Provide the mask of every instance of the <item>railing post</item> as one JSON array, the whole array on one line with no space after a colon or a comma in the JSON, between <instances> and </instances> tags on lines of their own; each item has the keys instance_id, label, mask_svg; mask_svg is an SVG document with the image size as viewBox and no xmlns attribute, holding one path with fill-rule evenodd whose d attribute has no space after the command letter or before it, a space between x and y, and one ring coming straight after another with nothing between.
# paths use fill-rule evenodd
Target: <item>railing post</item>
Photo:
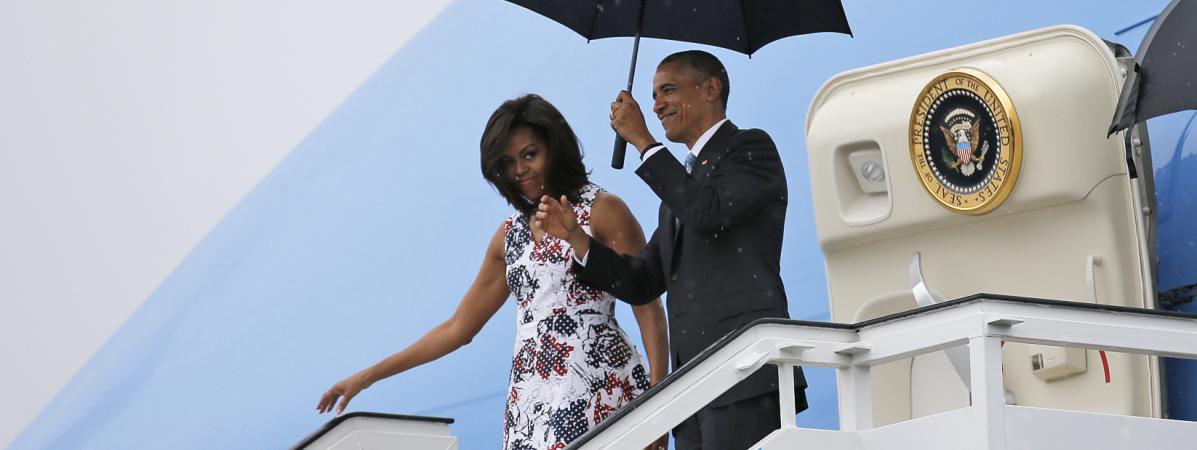
<instances>
[{"instance_id":1,"label":"railing post","mask_svg":"<svg viewBox=\"0 0 1197 450\"><path fill-rule=\"evenodd\" d=\"M794 399L795 386L794 375L794 364L787 362L781 361L776 364L778 369L780 417L780 426L782 429L789 428L796 428L796 407Z\"/></svg>"},{"instance_id":2,"label":"railing post","mask_svg":"<svg viewBox=\"0 0 1197 450\"><path fill-rule=\"evenodd\" d=\"M853 364L837 369L837 382L839 386L840 408L840 430L845 431L861 431L873 428L873 418L871 376L871 371L869 366Z\"/></svg>"},{"instance_id":3,"label":"railing post","mask_svg":"<svg viewBox=\"0 0 1197 450\"><path fill-rule=\"evenodd\" d=\"M971 380L971 401L977 415L978 424L982 427L984 449L1005 449L1004 388L1002 374L1001 338L996 336L977 336L969 339L969 349Z\"/></svg>"}]
</instances>

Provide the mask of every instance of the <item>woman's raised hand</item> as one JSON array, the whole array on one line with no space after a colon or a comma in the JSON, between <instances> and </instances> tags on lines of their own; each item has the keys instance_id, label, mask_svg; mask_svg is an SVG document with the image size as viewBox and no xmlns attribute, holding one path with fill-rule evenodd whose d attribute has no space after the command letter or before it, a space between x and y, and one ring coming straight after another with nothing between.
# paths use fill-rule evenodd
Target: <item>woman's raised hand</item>
<instances>
[{"instance_id":1,"label":"woman's raised hand","mask_svg":"<svg viewBox=\"0 0 1197 450\"><path fill-rule=\"evenodd\" d=\"M559 201L545 194L541 199L535 218L537 227L549 234L563 240L569 240L581 231L574 213L566 196L562 196Z\"/></svg>"},{"instance_id":2,"label":"woman's raised hand","mask_svg":"<svg viewBox=\"0 0 1197 450\"><path fill-rule=\"evenodd\" d=\"M342 413L351 399L370 385L364 373L358 372L342 380L334 385L322 395L316 410L320 413L324 413L332 411L336 405L336 414L338 415ZM342 398L338 406L336 400Z\"/></svg>"},{"instance_id":3,"label":"woman's raised hand","mask_svg":"<svg viewBox=\"0 0 1197 450\"><path fill-rule=\"evenodd\" d=\"M589 249L589 237L580 227L573 209L570 205L567 197L563 196L558 200L546 195L542 197L535 216L535 226L548 234L563 240L567 242L579 257L586 255Z\"/></svg>"}]
</instances>

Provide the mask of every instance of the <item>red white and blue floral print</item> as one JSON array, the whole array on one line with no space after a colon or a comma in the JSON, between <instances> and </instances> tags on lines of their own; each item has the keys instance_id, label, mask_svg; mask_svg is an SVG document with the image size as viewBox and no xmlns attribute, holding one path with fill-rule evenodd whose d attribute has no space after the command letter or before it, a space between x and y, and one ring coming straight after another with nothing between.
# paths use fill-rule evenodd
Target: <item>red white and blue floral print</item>
<instances>
[{"instance_id":1,"label":"red white and blue floral print","mask_svg":"<svg viewBox=\"0 0 1197 450\"><path fill-rule=\"evenodd\" d=\"M505 418L504 450L553 450L562 448L649 388L648 373L639 352L616 322L614 315L616 299L611 295L577 281L571 270L573 250L565 241L547 235L539 242L534 242L527 218L516 212L505 221L505 250L507 282L517 305L515 346ZM572 207L583 230L589 234L591 209L601 188L592 184L583 188Z\"/></svg>"}]
</instances>

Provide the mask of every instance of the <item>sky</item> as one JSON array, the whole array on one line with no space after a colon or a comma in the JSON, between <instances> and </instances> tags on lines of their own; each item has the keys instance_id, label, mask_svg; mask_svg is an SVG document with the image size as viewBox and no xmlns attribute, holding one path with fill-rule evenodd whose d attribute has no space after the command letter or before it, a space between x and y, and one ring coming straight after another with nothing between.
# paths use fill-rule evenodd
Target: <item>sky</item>
<instances>
[{"instance_id":1,"label":"sky","mask_svg":"<svg viewBox=\"0 0 1197 450\"><path fill-rule=\"evenodd\" d=\"M0 448L6 447L65 383L251 188L388 58L448 4L447 0L400 2L372 0L204 1L197 0L88 2L49 0L0 2L0 138L0 334L0 361L5 361L0 384Z\"/></svg>"}]
</instances>

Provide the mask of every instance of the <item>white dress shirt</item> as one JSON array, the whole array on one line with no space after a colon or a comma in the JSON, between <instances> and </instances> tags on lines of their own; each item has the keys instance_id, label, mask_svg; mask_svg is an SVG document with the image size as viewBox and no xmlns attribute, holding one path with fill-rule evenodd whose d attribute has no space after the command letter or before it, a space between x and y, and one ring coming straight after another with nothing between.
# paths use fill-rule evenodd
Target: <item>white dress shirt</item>
<instances>
[{"instance_id":1,"label":"white dress shirt","mask_svg":"<svg viewBox=\"0 0 1197 450\"><path fill-rule=\"evenodd\" d=\"M714 134L728 119L724 118L716 123L702 134L695 143L693 147L689 149L689 152L697 158L702 149ZM663 145L657 145L646 150L641 158L642 162L654 155L659 151L666 147Z\"/></svg>"}]
</instances>

